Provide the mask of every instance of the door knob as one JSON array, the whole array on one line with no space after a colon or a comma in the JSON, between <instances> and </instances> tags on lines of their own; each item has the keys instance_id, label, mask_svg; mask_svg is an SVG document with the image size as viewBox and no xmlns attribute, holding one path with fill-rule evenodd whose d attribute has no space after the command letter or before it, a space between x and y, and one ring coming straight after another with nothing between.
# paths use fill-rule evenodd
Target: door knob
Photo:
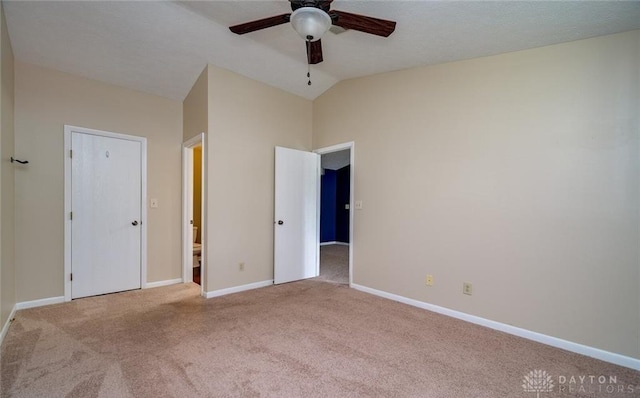
<instances>
[{"instance_id":1,"label":"door knob","mask_svg":"<svg viewBox=\"0 0 640 398\"><path fill-rule=\"evenodd\" d=\"M134 220L131 224L134 226L137 226L138 224L138 222Z\"/></svg>"},{"instance_id":2,"label":"door knob","mask_svg":"<svg viewBox=\"0 0 640 398\"><path fill-rule=\"evenodd\" d=\"M285 223L281 220L279 220L278 223L278 225L282 225Z\"/></svg>"}]
</instances>

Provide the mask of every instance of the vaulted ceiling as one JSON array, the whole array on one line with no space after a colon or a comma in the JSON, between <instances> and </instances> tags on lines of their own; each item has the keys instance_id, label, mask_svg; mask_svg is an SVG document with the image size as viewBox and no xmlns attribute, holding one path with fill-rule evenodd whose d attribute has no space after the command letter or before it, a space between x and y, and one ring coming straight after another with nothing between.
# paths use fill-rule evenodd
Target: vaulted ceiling
<instances>
[{"instance_id":1,"label":"vaulted ceiling","mask_svg":"<svg viewBox=\"0 0 640 398\"><path fill-rule=\"evenodd\" d=\"M322 38L324 62L311 67L312 85L308 87L305 45L289 23L239 36L230 32L228 26L292 11L288 1L207 1L185 2L163 1L124 1L116 2L94 1L51 1L37 2L4 0L8 29L15 56L18 60L178 100L183 100L207 62L312 100L341 80L390 71L491 55L626 31L640 28L640 1L375 1L335 0L330 8L397 21L396 30L388 39L351 30L339 33L329 32Z\"/></svg>"}]
</instances>

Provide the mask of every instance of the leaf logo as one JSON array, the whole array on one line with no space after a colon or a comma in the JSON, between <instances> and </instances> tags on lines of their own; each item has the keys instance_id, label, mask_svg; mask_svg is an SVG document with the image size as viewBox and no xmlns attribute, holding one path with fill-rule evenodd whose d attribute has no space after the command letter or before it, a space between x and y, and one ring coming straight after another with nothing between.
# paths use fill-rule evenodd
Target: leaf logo
<instances>
[{"instance_id":1,"label":"leaf logo","mask_svg":"<svg viewBox=\"0 0 640 398\"><path fill-rule=\"evenodd\" d=\"M524 376L522 386L525 392L533 392L537 393L536 398L540 398L540 392L552 392L554 385L552 378L546 371L540 370L531 370L528 374Z\"/></svg>"}]
</instances>

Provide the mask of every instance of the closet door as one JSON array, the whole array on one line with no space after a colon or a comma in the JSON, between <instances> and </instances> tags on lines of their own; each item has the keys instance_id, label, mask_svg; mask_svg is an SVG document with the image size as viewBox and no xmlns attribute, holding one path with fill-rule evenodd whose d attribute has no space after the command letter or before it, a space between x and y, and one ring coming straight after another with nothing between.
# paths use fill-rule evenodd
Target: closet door
<instances>
[{"instance_id":1,"label":"closet door","mask_svg":"<svg viewBox=\"0 0 640 398\"><path fill-rule=\"evenodd\" d=\"M142 200L142 143L138 141L84 133L73 131L71 139L71 170L72 205L71 222L71 297L76 298L141 288L141 284Z\"/></svg>"}]
</instances>

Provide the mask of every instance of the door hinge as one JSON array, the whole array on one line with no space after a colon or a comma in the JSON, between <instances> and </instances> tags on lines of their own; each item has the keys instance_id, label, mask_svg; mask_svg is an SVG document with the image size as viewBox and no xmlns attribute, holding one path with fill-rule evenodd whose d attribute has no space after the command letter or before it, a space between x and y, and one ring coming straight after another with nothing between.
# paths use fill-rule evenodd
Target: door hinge
<instances>
[{"instance_id":1,"label":"door hinge","mask_svg":"<svg viewBox=\"0 0 640 398\"><path fill-rule=\"evenodd\" d=\"M73 152L73 151L71 148L69 152L69 157L72 158Z\"/></svg>"},{"instance_id":2,"label":"door hinge","mask_svg":"<svg viewBox=\"0 0 640 398\"><path fill-rule=\"evenodd\" d=\"M73 281L73 275L71 272L70 277L70 281Z\"/></svg>"},{"instance_id":3,"label":"door hinge","mask_svg":"<svg viewBox=\"0 0 640 398\"><path fill-rule=\"evenodd\" d=\"M70 220L73 220L73 212L70 212Z\"/></svg>"}]
</instances>

